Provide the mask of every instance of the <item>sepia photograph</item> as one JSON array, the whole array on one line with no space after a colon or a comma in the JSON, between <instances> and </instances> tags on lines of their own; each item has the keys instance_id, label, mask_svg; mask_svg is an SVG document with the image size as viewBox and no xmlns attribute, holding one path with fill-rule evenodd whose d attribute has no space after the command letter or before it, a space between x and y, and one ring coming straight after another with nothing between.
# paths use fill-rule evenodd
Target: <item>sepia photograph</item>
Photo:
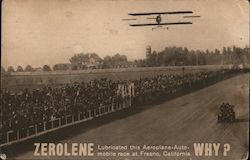
<instances>
[{"instance_id":1,"label":"sepia photograph","mask_svg":"<svg viewBox=\"0 0 250 160\"><path fill-rule=\"evenodd\" d=\"M0 116L0 160L247 160L249 156L249 136L250 46L249 42L250 22L249 2L244 0L60 0L2 0L1 39L1 93Z\"/></svg>"}]
</instances>

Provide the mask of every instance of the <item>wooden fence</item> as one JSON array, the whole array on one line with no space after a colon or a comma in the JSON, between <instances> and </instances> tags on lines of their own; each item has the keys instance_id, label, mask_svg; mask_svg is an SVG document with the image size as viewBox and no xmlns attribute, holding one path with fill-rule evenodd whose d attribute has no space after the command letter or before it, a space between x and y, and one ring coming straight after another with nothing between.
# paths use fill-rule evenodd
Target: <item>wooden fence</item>
<instances>
[{"instance_id":1,"label":"wooden fence","mask_svg":"<svg viewBox=\"0 0 250 160\"><path fill-rule=\"evenodd\" d=\"M6 139L4 143L0 145L0 147L6 146L39 136L62 128L80 123L92 120L92 119L116 112L116 111L131 107L131 98L127 99L123 99L125 100L120 104L115 105L113 104L106 106L99 107L95 109L84 111L86 112L79 112L78 114L62 116L63 117L58 118L45 122L44 122L29 126L28 128L24 128L16 130L9 130L9 131L5 133L5 139Z\"/></svg>"}]
</instances>

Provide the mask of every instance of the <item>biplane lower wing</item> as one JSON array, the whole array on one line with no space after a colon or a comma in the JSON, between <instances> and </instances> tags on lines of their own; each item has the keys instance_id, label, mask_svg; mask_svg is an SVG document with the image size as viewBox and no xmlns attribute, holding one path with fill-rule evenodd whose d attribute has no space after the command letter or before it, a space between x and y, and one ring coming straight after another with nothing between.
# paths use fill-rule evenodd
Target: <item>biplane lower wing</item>
<instances>
[{"instance_id":1,"label":"biplane lower wing","mask_svg":"<svg viewBox=\"0 0 250 160\"><path fill-rule=\"evenodd\" d=\"M176 11L172 12L158 12L144 13L129 13L128 15L134 16L138 16L153 15L168 14L183 14L194 13L191 11Z\"/></svg>"},{"instance_id":2,"label":"biplane lower wing","mask_svg":"<svg viewBox=\"0 0 250 160\"><path fill-rule=\"evenodd\" d=\"M140 26L154 26L169 25L173 25L188 24L192 24L192 22L177 22L173 23L159 23L161 24L155 23L141 24L130 24L130 26L135 26L133 27Z\"/></svg>"},{"instance_id":3,"label":"biplane lower wing","mask_svg":"<svg viewBox=\"0 0 250 160\"><path fill-rule=\"evenodd\" d=\"M200 18L202 16L195 15L193 16L183 16L183 18Z\"/></svg>"}]
</instances>

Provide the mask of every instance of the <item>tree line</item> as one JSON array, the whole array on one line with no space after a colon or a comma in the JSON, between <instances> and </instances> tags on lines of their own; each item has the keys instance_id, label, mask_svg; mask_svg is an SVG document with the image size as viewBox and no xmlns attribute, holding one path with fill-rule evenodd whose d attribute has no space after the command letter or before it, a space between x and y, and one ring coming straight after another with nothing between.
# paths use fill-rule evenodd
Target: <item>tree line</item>
<instances>
[{"instance_id":1,"label":"tree line","mask_svg":"<svg viewBox=\"0 0 250 160\"><path fill-rule=\"evenodd\" d=\"M22 66L18 66L16 70L15 70L13 66L9 66L6 71L2 65L1 68L1 72L3 73L18 72L23 72L46 71L70 70L76 70L95 69L116 68L120 68L131 67L133 63L134 62L128 61L128 60L126 55L121 55L118 53L112 56L106 56L102 59L98 54L94 53L80 53L72 56L69 60L70 63L63 63L55 64L52 68L48 65L44 65L43 67L34 68L30 65L27 65L24 69Z\"/></svg>"},{"instance_id":2,"label":"tree line","mask_svg":"<svg viewBox=\"0 0 250 160\"><path fill-rule=\"evenodd\" d=\"M241 48L233 46L234 47L223 47L222 52L220 50L216 49L211 51L207 50L203 51L199 50L189 50L186 48L172 46L174 47L167 47L162 51L158 52L154 51L151 53L147 54L147 55L146 59L135 60L136 67L137 66L141 67L168 66L172 66L193 65L226 65L233 64L231 65L245 64L249 64L250 60L249 48L245 47L246 48Z\"/></svg>"},{"instance_id":3,"label":"tree line","mask_svg":"<svg viewBox=\"0 0 250 160\"><path fill-rule=\"evenodd\" d=\"M44 65L43 68L34 68L30 65L28 65L24 68L24 70L22 66L18 66L16 70L15 70L13 66L9 66L6 71L5 69L2 65L1 68L1 73L5 73L16 72L32 72L40 70L41 71L52 71L51 67L48 65Z\"/></svg>"},{"instance_id":4,"label":"tree line","mask_svg":"<svg viewBox=\"0 0 250 160\"><path fill-rule=\"evenodd\" d=\"M147 54L145 59L140 59L132 61L134 62L128 60L126 55L116 54L112 56L106 56L102 59L97 53L81 53L73 55L69 60L69 63L56 64L52 67L45 65L41 68L34 68L30 65L27 65L23 70L22 66L18 66L16 71L13 66L9 66L6 71L2 65L1 67L1 73L20 72L48 71L67 70L75 70L96 69L115 68L138 67L145 67L168 66L196 65L226 65L231 64L235 65L240 64L249 64L250 60L250 55L248 47L242 48L234 46L232 47L223 47L222 51L216 49L211 51L209 50L202 51L200 50L189 50L185 47L177 47L173 46L171 47L167 47L163 50L158 52L154 51Z\"/></svg>"}]
</instances>

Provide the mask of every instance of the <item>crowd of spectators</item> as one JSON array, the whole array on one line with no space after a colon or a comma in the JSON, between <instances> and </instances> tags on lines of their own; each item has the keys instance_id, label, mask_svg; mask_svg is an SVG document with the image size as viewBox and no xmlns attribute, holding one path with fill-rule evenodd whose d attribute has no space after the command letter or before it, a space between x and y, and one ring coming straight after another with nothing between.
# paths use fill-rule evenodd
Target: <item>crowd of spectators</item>
<instances>
[{"instance_id":1,"label":"crowd of spectators","mask_svg":"<svg viewBox=\"0 0 250 160\"><path fill-rule=\"evenodd\" d=\"M105 79L100 79L84 83L85 82L80 83L66 84L62 86L58 87L46 86L42 88L31 90L25 89L24 91L17 93L11 93L8 91L1 90L2 100L2 118L3 128L6 130L27 127L30 125L36 124L45 121L47 121L67 115L71 115L75 113L86 111L87 109L91 109L113 103L115 97L121 96L116 94L117 86L118 82Z\"/></svg>"},{"instance_id":2,"label":"crowd of spectators","mask_svg":"<svg viewBox=\"0 0 250 160\"><path fill-rule=\"evenodd\" d=\"M137 103L139 100L139 103L145 104L145 102L152 102L164 100L168 95L168 97L177 93L183 92L201 87L208 85L210 83L215 82L222 78L225 73L230 72L225 70L221 71L222 70L218 71L210 71L200 72L193 74L183 74L185 75L178 74L174 74L158 75L154 77L148 78L144 78L134 81L135 85L135 96L137 99Z\"/></svg>"}]
</instances>

